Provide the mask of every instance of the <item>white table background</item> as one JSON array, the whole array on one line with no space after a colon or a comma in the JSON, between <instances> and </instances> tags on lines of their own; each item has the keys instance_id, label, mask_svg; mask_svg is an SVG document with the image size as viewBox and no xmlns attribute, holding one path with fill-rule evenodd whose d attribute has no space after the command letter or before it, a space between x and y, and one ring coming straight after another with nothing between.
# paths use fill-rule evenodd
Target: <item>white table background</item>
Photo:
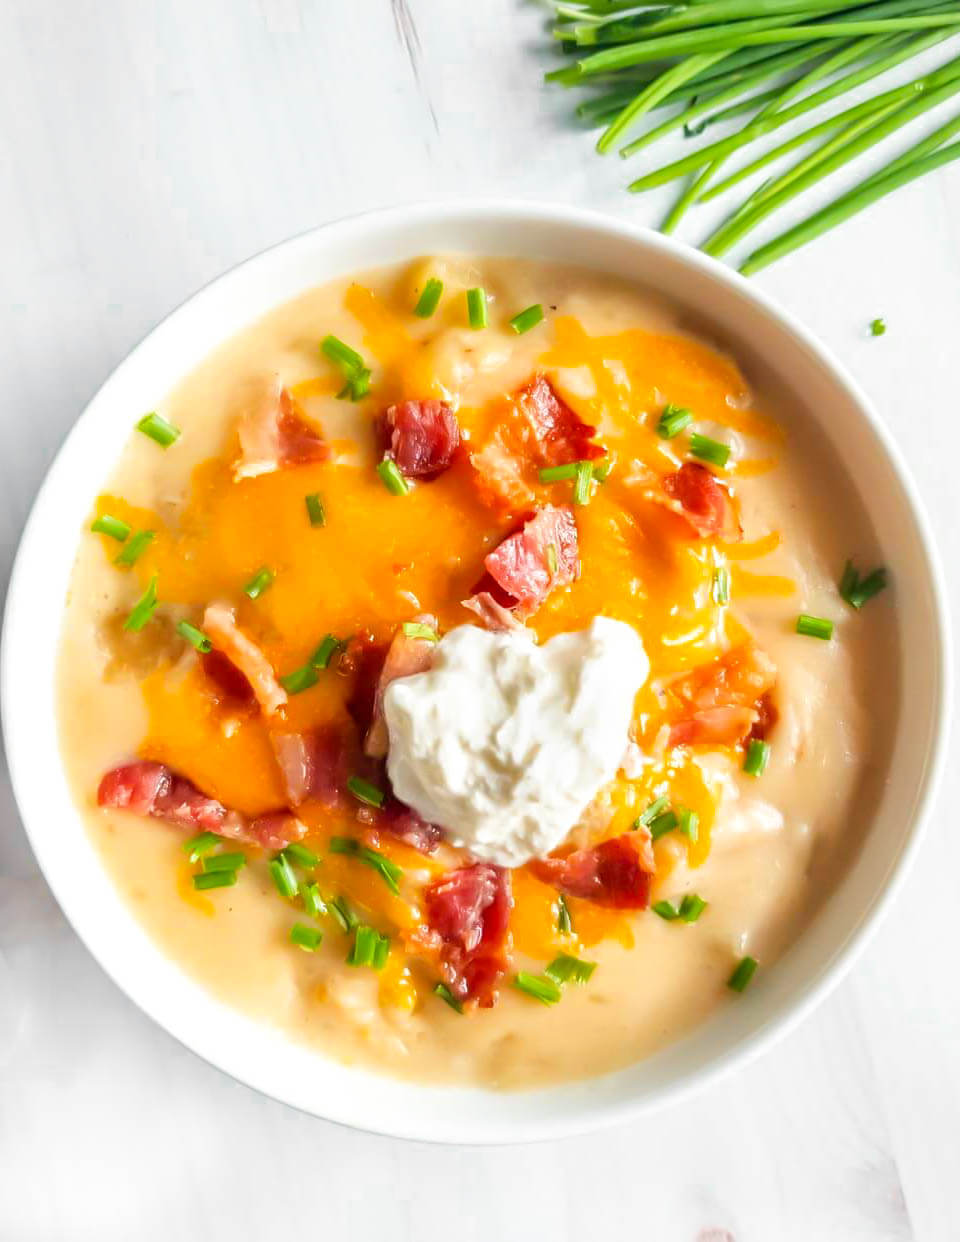
<instances>
[{"instance_id":1,"label":"white table background","mask_svg":"<svg viewBox=\"0 0 960 1242\"><path fill-rule=\"evenodd\" d=\"M960 779L951 771L918 863L885 925L853 972L809 1022L756 1064L684 1105L620 1129L565 1142L495 1150L437 1149L353 1133L298 1114L222 1077L149 1022L107 980L67 926L37 870L3 774L0 790L0 1241L9 1242L390 1237L392 1242L602 1238L689 1242L947 1242L960 1237L960 980L957 946ZM68 426L111 369L156 321L209 279L252 253L325 220L396 201L480 193L563 200L653 225L669 199L626 196L624 166L592 156L590 138L567 122L572 97L538 83L548 59L540 9L515 0L0 0L0 577L4 583L32 497ZM897 436L931 512L957 609L960 304L960 165L913 186L755 279L824 338L866 386ZM883 314L888 335L871 340L865 324Z\"/></svg>"}]
</instances>

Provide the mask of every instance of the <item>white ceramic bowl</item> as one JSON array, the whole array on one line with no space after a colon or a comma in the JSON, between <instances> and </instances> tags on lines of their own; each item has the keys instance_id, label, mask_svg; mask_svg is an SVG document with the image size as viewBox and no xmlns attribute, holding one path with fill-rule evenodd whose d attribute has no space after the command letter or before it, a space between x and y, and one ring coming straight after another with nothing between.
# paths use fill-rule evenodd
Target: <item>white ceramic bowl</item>
<instances>
[{"instance_id":1,"label":"white ceramic bowl","mask_svg":"<svg viewBox=\"0 0 960 1242\"><path fill-rule=\"evenodd\" d=\"M913 851L945 749L948 675L947 626L932 541L899 455L865 396L803 328L729 269L660 235L575 209L525 202L406 206L332 224L268 250L215 281L167 318L113 373L77 421L40 491L22 540L9 591L2 647L2 713L9 767L21 814L40 866L69 920L99 962L136 1004L188 1047L239 1080L317 1116L392 1135L448 1142L495 1143L564 1135L620 1120L679 1097L746 1060L806 1015L842 976L890 899ZM224 1006L192 980L147 937L106 876L72 801L63 773L50 756L59 754L54 699L54 654L76 543L114 453L126 442L134 414L152 406L214 347L269 309L310 286L356 270L446 250L578 263L635 280L664 293L703 322L749 366L759 366L793 394L847 460L855 460L861 495L896 583L900 657L909 664L886 787L858 859L798 942L753 988L683 1040L629 1069L602 1078L529 1093L421 1087L343 1067Z\"/></svg>"}]
</instances>

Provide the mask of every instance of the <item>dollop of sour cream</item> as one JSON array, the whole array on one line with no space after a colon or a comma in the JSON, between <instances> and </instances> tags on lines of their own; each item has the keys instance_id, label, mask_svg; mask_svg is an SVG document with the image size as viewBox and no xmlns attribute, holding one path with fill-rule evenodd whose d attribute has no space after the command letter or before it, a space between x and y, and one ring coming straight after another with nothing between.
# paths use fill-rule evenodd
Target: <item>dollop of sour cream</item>
<instances>
[{"instance_id":1,"label":"dollop of sour cream","mask_svg":"<svg viewBox=\"0 0 960 1242\"><path fill-rule=\"evenodd\" d=\"M451 842L479 859L512 868L550 852L562 842L600 788L614 777L624 754L636 694L648 676L649 664L640 638L628 624L598 616L586 630L557 635L539 647L522 633L495 633L470 625L455 628L440 640L431 670L393 681L385 693L384 708L389 733L388 774L396 795L428 821L443 826Z\"/></svg>"}]
</instances>

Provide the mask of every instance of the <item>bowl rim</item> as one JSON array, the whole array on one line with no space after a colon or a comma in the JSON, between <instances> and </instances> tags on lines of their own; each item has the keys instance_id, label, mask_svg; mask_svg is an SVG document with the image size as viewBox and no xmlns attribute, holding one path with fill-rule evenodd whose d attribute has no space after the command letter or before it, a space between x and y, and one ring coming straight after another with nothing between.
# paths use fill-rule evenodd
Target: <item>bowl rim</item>
<instances>
[{"instance_id":1,"label":"bowl rim","mask_svg":"<svg viewBox=\"0 0 960 1242\"><path fill-rule=\"evenodd\" d=\"M40 485L25 524L11 572L0 640L0 710L11 783L23 827L43 876L76 934L106 974L154 1022L210 1065L271 1098L328 1121L379 1134L422 1141L479 1145L550 1139L585 1133L679 1102L755 1058L797 1027L833 990L857 961L899 892L920 846L946 760L951 712L952 649L944 576L930 524L900 450L864 390L824 345L791 314L738 273L701 252L650 229L590 209L541 201L488 197L406 203L343 216L272 245L213 278L163 317L116 365L84 407L63 440ZM572 1116L485 1122L472 1130L450 1119L445 1125L411 1116L401 1125L382 1123L365 1115L360 1121L347 1108L320 1113L298 1101L295 1092L279 1090L249 1066L239 1066L201 1046L128 975L96 939L76 891L56 869L52 845L22 811L27 802L19 748L11 744L15 651L10 621L28 597L29 556L42 511L47 508L57 463L69 452L71 443L120 372L133 369L152 338L187 308L219 290L322 236L329 241L358 228L375 236L380 229L480 218L591 230L627 245L661 253L747 302L806 349L867 424L902 489L924 557L918 569L928 586L936 625L930 749L919 783L910 822L898 854L856 928L779 1012L725 1052L692 1070L682 1079L637 1096L579 1109Z\"/></svg>"}]
</instances>

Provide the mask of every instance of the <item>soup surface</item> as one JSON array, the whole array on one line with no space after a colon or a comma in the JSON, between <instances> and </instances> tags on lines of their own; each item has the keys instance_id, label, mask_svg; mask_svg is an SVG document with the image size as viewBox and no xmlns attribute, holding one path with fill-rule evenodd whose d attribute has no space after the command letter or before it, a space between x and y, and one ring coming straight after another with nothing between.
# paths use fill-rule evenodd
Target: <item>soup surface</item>
<instances>
[{"instance_id":1,"label":"soup surface","mask_svg":"<svg viewBox=\"0 0 960 1242\"><path fill-rule=\"evenodd\" d=\"M413 1078L519 1088L606 1072L649 1054L737 997L757 961L756 988L832 888L863 833L886 759L885 725L898 695L890 592L871 602L878 551L848 478L785 394L759 389L717 345L695 335L670 306L631 286L573 267L449 256L333 282L273 311L218 350L156 407L156 416L135 426L83 535L65 615L59 678L62 755L86 823L117 885L165 952L230 1004L346 1061Z\"/></svg>"}]
</instances>

